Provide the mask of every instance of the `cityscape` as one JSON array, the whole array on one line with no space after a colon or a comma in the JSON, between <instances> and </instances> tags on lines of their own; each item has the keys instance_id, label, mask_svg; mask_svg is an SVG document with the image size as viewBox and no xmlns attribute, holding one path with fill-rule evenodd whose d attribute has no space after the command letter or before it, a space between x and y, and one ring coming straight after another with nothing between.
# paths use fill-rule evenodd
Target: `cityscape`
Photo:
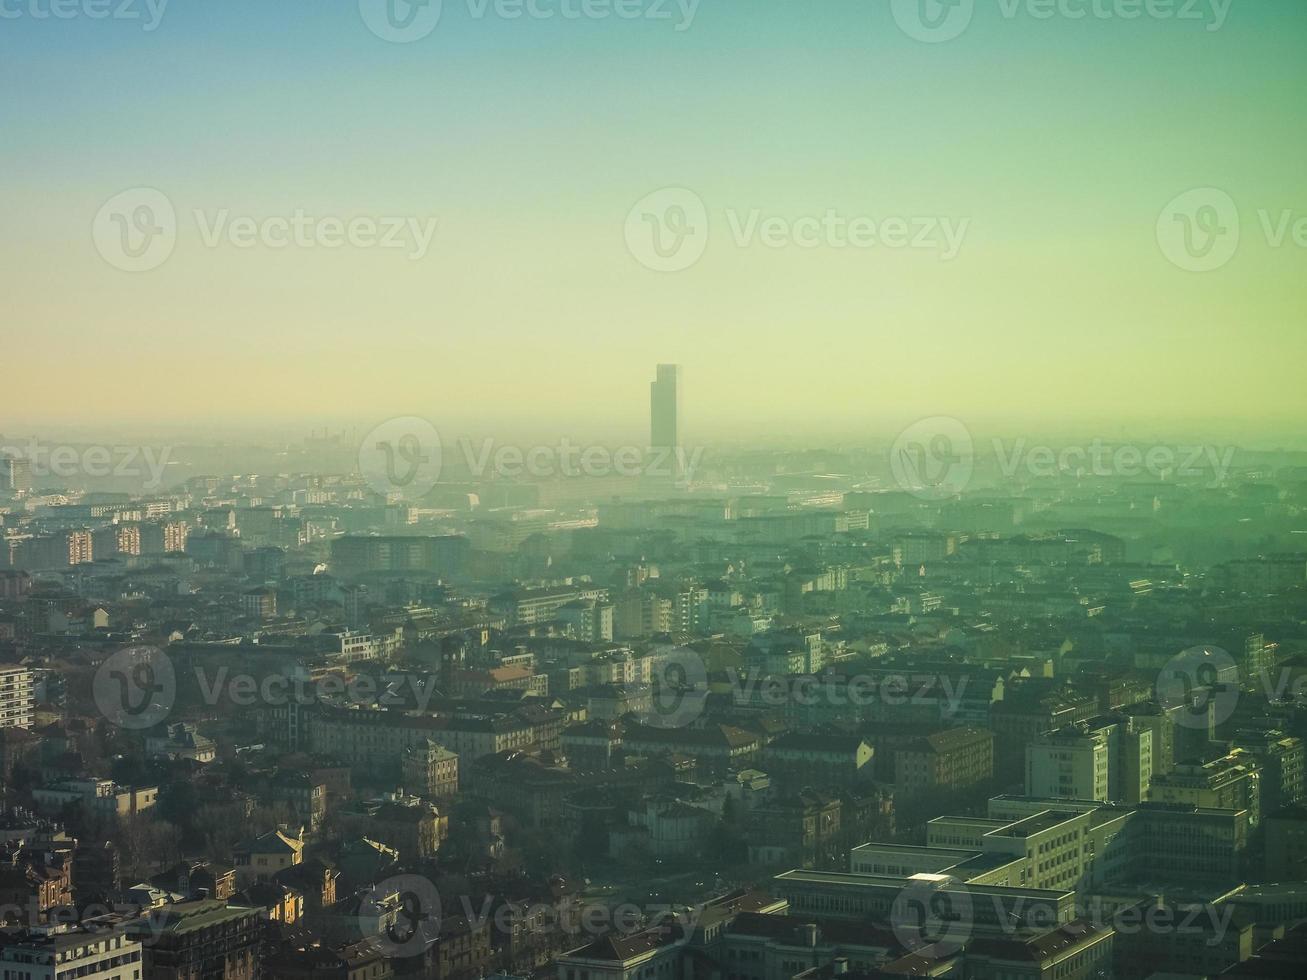
<instances>
[{"instance_id":1,"label":"cityscape","mask_svg":"<svg viewBox=\"0 0 1307 980\"><path fill-rule=\"evenodd\" d=\"M1302 170L1307 5L1266 0L348 0L333 4L228 0L0 0L5 293L0 401L0 980L1297 980L1307 969L1307 296L1307 180Z\"/></svg>"}]
</instances>

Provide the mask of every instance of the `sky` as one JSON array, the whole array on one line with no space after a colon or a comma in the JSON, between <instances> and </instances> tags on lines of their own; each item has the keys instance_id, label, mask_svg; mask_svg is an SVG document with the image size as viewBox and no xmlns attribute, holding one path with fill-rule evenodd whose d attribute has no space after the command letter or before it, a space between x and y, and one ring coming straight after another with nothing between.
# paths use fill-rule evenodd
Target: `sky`
<instances>
[{"instance_id":1,"label":"sky","mask_svg":"<svg viewBox=\"0 0 1307 980\"><path fill-rule=\"evenodd\" d=\"M0 0L0 266L4 271L0 426L169 423L211 430L373 421L405 414L472 424L642 427L656 362L684 365L686 428L699 434L879 430L932 414L1014 425L1246 425L1250 431L1302 432L1307 308L1306 3L1284 0L939 0L532 0L445 0L434 9L385 0Z\"/></svg>"}]
</instances>

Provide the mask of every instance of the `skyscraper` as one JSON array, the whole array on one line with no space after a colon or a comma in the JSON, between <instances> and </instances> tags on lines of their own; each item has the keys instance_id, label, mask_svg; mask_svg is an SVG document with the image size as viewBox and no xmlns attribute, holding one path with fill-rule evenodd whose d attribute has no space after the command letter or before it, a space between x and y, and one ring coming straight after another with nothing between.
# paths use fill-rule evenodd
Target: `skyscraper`
<instances>
[{"instance_id":1,"label":"skyscraper","mask_svg":"<svg viewBox=\"0 0 1307 980\"><path fill-rule=\"evenodd\" d=\"M673 459L678 458L681 381L679 365L661 364L657 366L656 380L651 383L651 434L650 447L656 450L670 450Z\"/></svg>"},{"instance_id":2,"label":"skyscraper","mask_svg":"<svg viewBox=\"0 0 1307 980\"><path fill-rule=\"evenodd\" d=\"M10 491L17 492L31 489L31 468L29 460L0 450L0 491Z\"/></svg>"}]
</instances>

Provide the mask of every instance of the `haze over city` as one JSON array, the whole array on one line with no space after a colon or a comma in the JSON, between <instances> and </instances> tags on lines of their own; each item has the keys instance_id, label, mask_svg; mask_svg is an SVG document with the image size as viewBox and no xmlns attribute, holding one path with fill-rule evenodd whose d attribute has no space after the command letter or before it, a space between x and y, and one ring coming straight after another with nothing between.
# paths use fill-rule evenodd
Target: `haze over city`
<instances>
[{"instance_id":1,"label":"haze over city","mask_svg":"<svg viewBox=\"0 0 1307 980\"><path fill-rule=\"evenodd\" d=\"M1307 226L1307 3L1271 0L0 0L0 980L1300 980L1307 964Z\"/></svg>"}]
</instances>

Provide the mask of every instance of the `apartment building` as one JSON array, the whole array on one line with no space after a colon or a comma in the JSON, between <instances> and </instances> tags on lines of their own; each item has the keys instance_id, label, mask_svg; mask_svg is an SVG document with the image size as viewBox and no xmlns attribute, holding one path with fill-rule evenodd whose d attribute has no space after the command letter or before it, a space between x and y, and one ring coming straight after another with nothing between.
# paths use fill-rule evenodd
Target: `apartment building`
<instances>
[{"instance_id":1,"label":"apartment building","mask_svg":"<svg viewBox=\"0 0 1307 980\"><path fill-rule=\"evenodd\" d=\"M8 663L0 663L0 729L9 728L31 728L34 720L34 698L32 673L27 668Z\"/></svg>"},{"instance_id":2,"label":"apartment building","mask_svg":"<svg viewBox=\"0 0 1307 980\"><path fill-rule=\"evenodd\" d=\"M143 945L135 938L129 937L123 927L97 927L92 921L82 926L61 926L13 939L0 951L0 975L8 980L58 980L75 977L79 980L138 980L142 975Z\"/></svg>"}]
</instances>

